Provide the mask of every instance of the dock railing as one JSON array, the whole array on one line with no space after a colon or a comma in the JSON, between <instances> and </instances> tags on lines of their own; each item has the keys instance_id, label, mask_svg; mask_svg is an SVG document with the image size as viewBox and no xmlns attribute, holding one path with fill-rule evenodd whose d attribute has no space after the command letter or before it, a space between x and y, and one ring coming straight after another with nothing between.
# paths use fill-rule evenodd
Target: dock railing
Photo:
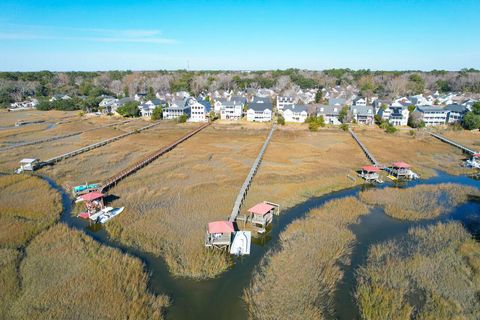
<instances>
[{"instance_id":1,"label":"dock railing","mask_svg":"<svg viewBox=\"0 0 480 320\"><path fill-rule=\"evenodd\" d=\"M271 129L264 143L247 176L238 194L233 207L229 220L231 222L235 222L236 218L240 212L241 207L254 177L261 163L264 154L274 132L276 128L276 124L274 124Z\"/></svg>"},{"instance_id":2,"label":"dock railing","mask_svg":"<svg viewBox=\"0 0 480 320\"><path fill-rule=\"evenodd\" d=\"M444 137L438 134L427 131L430 135L446 143L456 147L460 149L464 152L468 153L472 155L477 153L477 152L458 143Z\"/></svg>"},{"instance_id":3,"label":"dock railing","mask_svg":"<svg viewBox=\"0 0 480 320\"><path fill-rule=\"evenodd\" d=\"M159 125L161 121L157 121L157 122L141 128L133 130L129 132L92 144L75 150L49 159L44 161L41 161L38 168L49 165L53 165L63 160L91 150L105 145L121 139L128 136L151 128Z\"/></svg>"},{"instance_id":4,"label":"dock railing","mask_svg":"<svg viewBox=\"0 0 480 320\"><path fill-rule=\"evenodd\" d=\"M162 155L168 152L173 149L179 144L183 142L210 125L210 121L193 130L188 133L179 139L168 145L162 148L157 151L146 156L142 159L134 163L103 182L99 188L99 191L103 192L115 185L121 180L143 167L147 165Z\"/></svg>"},{"instance_id":5,"label":"dock railing","mask_svg":"<svg viewBox=\"0 0 480 320\"><path fill-rule=\"evenodd\" d=\"M3 147L0 148L0 151L3 151L12 149L20 147L38 144L63 139L74 136L84 133L100 129L123 124L133 121L131 120L126 120L119 122L97 127L89 129L66 134L49 137L47 138L30 141L22 142L15 144Z\"/></svg>"}]
</instances>

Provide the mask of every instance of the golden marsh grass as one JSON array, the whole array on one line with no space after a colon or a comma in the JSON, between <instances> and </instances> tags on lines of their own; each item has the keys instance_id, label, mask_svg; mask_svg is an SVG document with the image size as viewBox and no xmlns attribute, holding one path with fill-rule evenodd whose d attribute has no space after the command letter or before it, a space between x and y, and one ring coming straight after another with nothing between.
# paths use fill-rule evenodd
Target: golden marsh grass
<instances>
[{"instance_id":1,"label":"golden marsh grass","mask_svg":"<svg viewBox=\"0 0 480 320\"><path fill-rule=\"evenodd\" d=\"M249 287L244 291L244 297L250 317L254 319L325 319L333 316L333 301L336 288L343 275L340 264L348 264L355 237L348 226L357 222L360 216L368 213L368 208L354 197L349 197L328 202L320 208L311 210L306 218L297 220L290 224L285 231L281 233L279 248L268 253L263 259L261 264L255 272Z\"/></svg>"}]
</instances>

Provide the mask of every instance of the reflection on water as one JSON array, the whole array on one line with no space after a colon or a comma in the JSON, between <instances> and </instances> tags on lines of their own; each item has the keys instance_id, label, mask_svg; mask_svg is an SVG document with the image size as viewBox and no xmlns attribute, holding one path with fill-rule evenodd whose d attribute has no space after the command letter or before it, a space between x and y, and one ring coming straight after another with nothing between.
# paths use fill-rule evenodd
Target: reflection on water
<instances>
[{"instance_id":1,"label":"reflection on water","mask_svg":"<svg viewBox=\"0 0 480 320\"><path fill-rule=\"evenodd\" d=\"M201 280L193 280L186 278L179 278L171 276L163 260L150 254L123 245L109 238L104 229L97 225L92 225L86 221L71 216L71 200L67 194L49 178L44 177L52 186L61 192L65 208L61 221L73 228L81 229L93 238L107 246L113 247L139 258L145 263L150 275L149 289L156 294L165 293L172 298L173 304L168 310L167 319L246 319L247 315L241 296L245 287L249 284L253 271L258 267L263 256L278 243L279 235L287 225L296 219L304 217L311 209L318 207L330 200L357 195L359 191L371 188L397 187L404 188L422 184L436 184L450 182L479 187L480 182L464 176L451 176L440 172L437 177L426 180L420 180L394 184L389 182L381 185L364 185L315 198L310 199L292 208L286 210L279 216L275 216L271 230L264 235L252 240L251 256L235 258L233 267L215 279ZM433 220L419 222L398 221L385 215L381 208L374 208L370 214L361 218L360 223L350 227L359 241L353 249L351 264L343 267L345 274L344 280L339 286L336 297L336 317L340 319L358 319L358 312L352 294L355 287L355 269L365 262L369 245L404 235L410 227L418 225L427 225L438 221L457 220L462 222L469 231L478 236L480 232L480 205L477 198L457 208L450 214Z\"/></svg>"}]
</instances>

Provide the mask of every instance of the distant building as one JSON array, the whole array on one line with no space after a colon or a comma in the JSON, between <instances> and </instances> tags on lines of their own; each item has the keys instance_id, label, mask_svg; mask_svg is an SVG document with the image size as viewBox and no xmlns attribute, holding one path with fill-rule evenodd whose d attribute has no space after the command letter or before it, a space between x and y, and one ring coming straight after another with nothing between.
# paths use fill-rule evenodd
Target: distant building
<instances>
[{"instance_id":1,"label":"distant building","mask_svg":"<svg viewBox=\"0 0 480 320\"><path fill-rule=\"evenodd\" d=\"M286 122L291 122L304 123L308 115L308 109L307 105L299 104L295 105L287 105L283 111L283 116Z\"/></svg>"},{"instance_id":2,"label":"distant building","mask_svg":"<svg viewBox=\"0 0 480 320\"><path fill-rule=\"evenodd\" d=\"M277 96L277 109L280 113L281 112L283 111L285 107L292 106L294 105L294 98L290 96Z\"/></svg>"},{"instance_id":3,"label":"distant building","mask_svg":"<svg viewBox=\"0 0 480 320\"><path fill-rule=\"evenodd\" d=\"M185 114L188 117L190 117L190 107L187 102L187 98L182 98L184 99L175 99L169 104L167 104L163 110L163 118L168 120L175 119Z\"/></svg>"},{"instance_id":4,"label":"distant building","mask_svg":"<svg viewBox=\"0 0 480 320\"><path fill-rule=\"evenodd\" d=\"M354 99L352 105L355 106L366 106L367 104L367 102L365 98L361 97L358 97Z\"/></svg>"},{"instance_id":5,"label":"distant building","mask_svg":"<svg viewBox=\"0 0 480 320\"><path fill-rule=\"evenodd\" d=\"M404 106L390 106L389 109L391 109L391 113L388 120L390 124L394 125L395 126L405 126L408 124L409 112L408 107Z\"/></svg>"},{"instance_id":6,"label":"distant building","mask_svg":"<svg viewBox=\"0 0 480 320\"><path fill-rule=\"evenodd\" d=\"M208 120L207 116L211 109L211 105L209 101L205 100L198 100L194 98L188 98L187 101L187 105L189 106L190 110L190 115L189 122L205 122Z\"/></svg>"},{"instance_id":7,"label":"distant building","mask_svg":"<svg viewBox=\"0 0 480 320\"><path fill-rule=\"evenodd\" d=\"M317 105L316 109L317 115L317 116L321 116L323 117L326 124L340 125L341 123L339 119L339 114L343 106L339 105Z\"/></svg>"},{"instance_id":8,"label":"distant building","mask_svg":"<svg viewBox=\"0 0 480 320\"><path fill-rule=\"evenodd\" d=\"M355 106L351 106L350 110L354 120L358 123L363 124L370 125L374 124L374 110L373 106L353 105Z\"/></svg>"},{"instance_id":9,"label":"distant building","mask_svg":"<svg viewBox=\"0 0 480 320\"><path fill-rule=\"evenodd\" d=\"M427 126L433 126L446 124L447 122L448 111L441 107L435 106L417 106L415 110L421 114L421 119L425 124Z\"/></svg>"},{"instance_id":10,"label":"distant building","mask_svg":"<svg viewBox=\"0 0 480 320\"><path fill-rule=\"evenodd\" d=\"M253 102L248 104L247 115L247 121L260 122L268 122L272 120L272 104L269 98L263 98L255 97Z\"/></svg>"},{"instance_id":11,"label":"distant building","mask_svg":"<svg viewBox=\"0 0 480 320\"><path fill-rule=\"evenodd\" d=\"M451 124L458 123L462 123L465 115L468 111L467 105L451 104L444 107L445 112L446 110L447 112L447 123Z\"/></svg>"}]
</instances>

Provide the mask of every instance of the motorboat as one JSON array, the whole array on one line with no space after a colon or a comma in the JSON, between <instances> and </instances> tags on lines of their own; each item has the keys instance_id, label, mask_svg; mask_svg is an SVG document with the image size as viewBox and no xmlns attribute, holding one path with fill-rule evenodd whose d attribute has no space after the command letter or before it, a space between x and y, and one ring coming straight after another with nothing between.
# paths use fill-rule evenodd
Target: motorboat
<instances>
[{"instance_id":1,"label":"motorboat","mask_svg":"<svg viewBox=\"0 0 480 320\"><path fill-rule=\"evenodd\" d=\"M249 255L250 253L251 241L251 232L249 231L239 231L235 232L234 238L230 248L230 253L233 255L238 255L236 256L245 255Z\"/></svg>"},{"instance_id":2,"label":"motorboat","mask_svg":"<svg viewBox=\"0 0 480 320\"><path fill-rule=\"evenodd\" d=\"M124 211L124 207L119 207L121 208L110 208L112 209L108 211L101 214L95 221L103 224L107 222Z\"/></svg>"}]
</instances>

